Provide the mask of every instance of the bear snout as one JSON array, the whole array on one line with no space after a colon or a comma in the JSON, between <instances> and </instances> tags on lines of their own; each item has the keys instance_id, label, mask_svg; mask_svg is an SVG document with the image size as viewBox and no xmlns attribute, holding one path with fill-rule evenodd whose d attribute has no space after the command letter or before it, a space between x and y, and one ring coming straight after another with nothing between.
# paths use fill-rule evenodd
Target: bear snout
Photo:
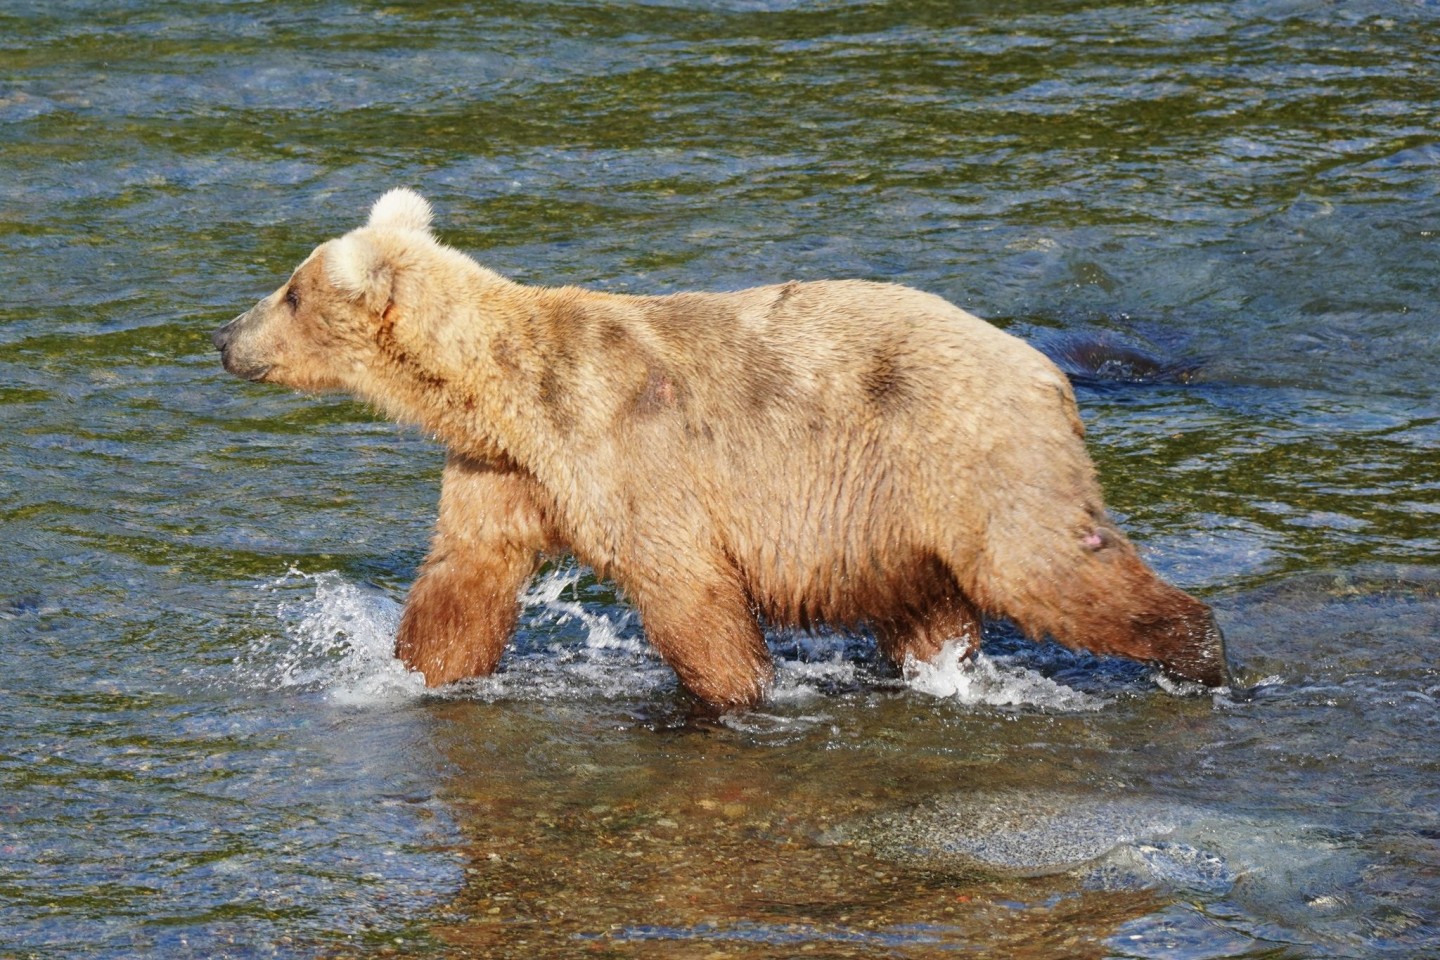
<instances>
[{"instance_id":1,"label":"bear snout","mask_svg":"<svg viewBox=\"0 0 1440 960\"><path fill-rule=\"evenodd\" d=\"M243 379L254 381L262 380L269 371L271 365L245 356L237 346L236 341L251 313L247 312L222 325L212 335L212 343L220 353L223 367L228 372Z\"/></svg>"},{"instance_id":2,"label":"bear snout","mask_svg":"<svg viewBox=\"0 0 1440 960\"><path fill-rule=\"evenodd\" d=\"M1184 645L1177 653L1160 661L1161 670L1173 679L1199 683L1212 688L1236 686L1230 667L1224 634L1208 608L1197 620L1181 621L1176 632L1185 637Z\"/></svg>"},{"instance_id":3,"label":"bear snout","mask_svg":"<svg viewBox=\"0 0 1440 960\"><path fill-rule=\"evenodd\" d=\"M224 353L233 335L234 329L243 315L222 325L213 332L211 340L216 350Z\"/></svg>"}]
</instances>

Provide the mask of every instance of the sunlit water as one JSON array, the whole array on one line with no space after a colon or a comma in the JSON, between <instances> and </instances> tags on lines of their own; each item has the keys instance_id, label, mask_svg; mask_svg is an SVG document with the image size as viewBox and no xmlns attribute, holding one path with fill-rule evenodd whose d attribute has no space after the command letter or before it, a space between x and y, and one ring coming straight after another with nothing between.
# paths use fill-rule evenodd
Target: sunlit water
<instances>
[{"instance_id":1,"label":"sunlit water","mask_svg":"<svg viewBox=\"0 0 1440 960\"><path fill-rule=\"evenodd\" d=\"M0 530L5 546L0 605L0 955L50 957L470 956L785 957L1428 957L1440 952L1440 533L1440 288L1440 10L1424 3L747 2L344 5L321 3L0 4ZM1024 643L997 624L976 660L888 670L864 637L772 635L778 686L762 709L717 721L694 715L622 599L567 561L548 568L530 589L516 640L498 675L429 694L389 656L399 612L433 522L441 450L350 403L241 384L220 372L207 334L272 288L317 241L354 225L377 194L400 183L427 193L445 239L519 280L648 292L839 276L897 280L937 292L1054 352L1080 336L1137 348L1184 377L1073 373L1111 506L1162 573L1215 604L1253 698L1166 690L1143 668Z\"/></svg>"}]
</instances>

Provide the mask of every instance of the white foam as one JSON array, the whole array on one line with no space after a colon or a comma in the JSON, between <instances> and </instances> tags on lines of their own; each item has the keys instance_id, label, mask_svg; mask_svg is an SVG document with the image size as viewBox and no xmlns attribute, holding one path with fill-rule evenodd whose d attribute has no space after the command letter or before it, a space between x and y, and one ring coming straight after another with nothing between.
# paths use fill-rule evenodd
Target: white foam
<instances>
[{"instance_id":1,"label":"white foam","mask_svg":"<svg viewBox=\"0 0 1440 960\"><path fill-rule=\"evenodd\" d=\"M631 626L631 611L592 610L563 595L581 579L581 570L572 567L547 573L520 598L523 608L519 634L494 676L460 683L438 691L426 689L422 675L406 669L393 653L401 605L377 589L351 582L334 570L312 574L293 568L280 578L259 585L262 592L283 597L273 609L283 632L257 638L235 662L246 684L270 689L320 692L336 703L364 706L413 699L423 695L466 697L488 701L574 699L577 695L607 699L644 696L674 684L673 675Z\"/></svg>"},{"instance_id":2,"label":"white foam","mask_svg":"<svg viewBox=\"0 0 1440 960\"><path fill-rule=\"evenodd\" d=\"M578 601L561 599L565 591L577 586L583 571L573 568L553 570L535 582L520 600L526 611L527 626L538 627L548 623L563 627L573 621L585 628L585 647L598 650L615 650L637 655L649 655L652 651L640 636L626 634L634 619L633 611L626 609L613 618L609 613L593 613Z\"/></svg>"},{"instance_id":3,"label":"white foam","mask_svg":"<svg viewBox=\"0 0 1440 960\"><path fill-rule=\"evenodd\" d=\"M809 634L796 631L787 633L772 645L776 669L775 680L768 699L774 705L792 705L806 703L821 698L825 690L850 689L864 682L863 651L854 649L854 639L838 634L827 633Z\"/></svg>"},{"instance_id":4,"label":"white foam","mask_svg":"<svg viewBox=\"0 0 1440 960\"><path fill-rule=\"evenodd\" d=\"M597 610L564 595L578 586L584 571L576 565L554 569L538 579L520 598L523 609L516 640L507 651L496 674L457 685L450 693L479 700L570 701L578 698L611 700L644 698L676 687L674 675L643 638L630 608Z\"/></svg>"},{"instance_id":5,"label":"white foam","mask_svg":"<svg viewBox=\"0 0 1440 960\"><path fill-rule=\"evenodd\" d=\"M820 697L824 689L838 686L849 687L859 683L860 669L856 662L845 657L838 651L824 660L777 660L775 682L770 694L771 701L778 704L805 703Z\"/></svg>"},{"instance_id":6,"label":"white foam","mask_svg":"<svg viewBox=\"0 0 1440 960\"><path fill-rule=\"evenodd\" d=\"M494 676L467 681L438 691L426 689L422 676L408 670L392 655L401 605L381 590L352 582L335 570L312 574L295 569L259 587L264 594L281 597L274 610L284 630L259 638L235 661L248 685L317 692L338 703L361 706L414 699L425 694L494 701L631 700L673 695L678 686L675 675L645 640L634 612L626 607L586 605L577 597L584 569L572 564L545 573L521 596L522 614L516 636ZM1065 686L1023 666L981 653L963 659L964 643L950 643L933 664L909 661L904 668L904 683L921 694L977 706L1038 708L1058 712L1095 711L1106 701ZM777 673L769 703L781 713L810 706L833 691L863 687L874 681L868 663L874 652L869 642L838 634L787 633L773 639Z\"/></svg>"},{"instance_id":7,"label":"white foam","mask_svg":"<svg viewBox=\"0 0 1440 960\"><path fill-rule=\"evenodd\" d=\"M978 652L968 657L964 655L969 646L959 641L948 642L932 664L908 658L902 671L905 681L911 689L937 698L952 699L971 705L1016 707L1026 706L1061 712L1090 712L1102 709L1107 701L1058 683L1022 666Z\"/></svg>"},{"instance_id":8,"label":"white foam","mask_svg":"<svg viewBox=\"0 0 1440 960\"><path fill-rule=\"evenodd\" d=\"M284 628L282 636L267 635L253 642L235 662L251 683L273 689L292 689L321 692L334 701L350 705L366 705L412 699L425 692L423 677L406 669L393 655L394 639L399 622L400 606L381 592L349 582L334 570L311 575L293 568L286 575L259 588L266 593L288 595L305 589L310 595L280 601L275 611Z\"/></svg>"}]
</instances>

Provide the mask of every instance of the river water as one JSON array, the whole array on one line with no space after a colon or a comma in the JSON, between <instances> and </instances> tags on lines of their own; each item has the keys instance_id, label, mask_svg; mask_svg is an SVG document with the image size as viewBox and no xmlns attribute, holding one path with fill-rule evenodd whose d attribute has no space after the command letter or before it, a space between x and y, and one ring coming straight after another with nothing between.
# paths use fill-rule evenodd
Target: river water
<instances>
[{"instance_id":1,"label":"river water","mask_svg":"<svg viewBox=\"0 0 1440 960\"><path fill-rule=\"evenodd\" d=\"M1405 958L1440 954L1440 387L1440 7L1427 2L715 2L259 3L0 3L0 643L0 955L17 957L606 956L628 957ZM517 280L649 293L845 275L903 282L936 292L1050 350L1097 337L1194 373L1148 383L1080 376L1079 396L1112 508L1163 574L1214 603L1254 699L1172 694L1141 669L1019 642L998 624L979 662L898 678L877 665L865 638L773 636L781 679L765 708L717 723L695 718L614 591L567 562L538 579L502 675L430 697L389 658L390 642L433 519L442 450L354 404L241 383L221 372L208 333L277 285L316 242L356 225L375 196L403 183L433 200L442 237Z\"/></svg>"}]
</instances>

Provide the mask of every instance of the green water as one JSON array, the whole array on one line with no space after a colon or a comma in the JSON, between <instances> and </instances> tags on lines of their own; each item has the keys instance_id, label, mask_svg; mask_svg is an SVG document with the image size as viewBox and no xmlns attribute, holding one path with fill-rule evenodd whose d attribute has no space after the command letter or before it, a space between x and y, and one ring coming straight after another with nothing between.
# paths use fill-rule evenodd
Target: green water
<instances>
[{"instance_id":1,"label":"green water","mask_svg":"<svg viewBox=\"0 0 1440 960\"><path fill-rule=\"evenodd\" d=\"M0 5L0 644L0 957L598 956L1425 957L1440 951L1440 673L1435 665L1440 626L1440 8L1431 3L766 2L656 3L74 3ZM1214 603L1255 701L1172 696L1140 670L991 636L981 674L908 684L879 668L865 639L773 637L781 684L767 708L721 725L697 723L614 592L564 565L544 576L501 677L431 698L387 658L399 607L428 539L443 452L354 404L243 384L221 372L208 334L274 287L317 242L357 224L376 195L402 183L427 194L443 238L517 280L649 293L846 275L903 282L936 292L1040 345L1101 335L1198 368L1192 383L1082 385L1078 392L1112 507L1163 574ZM1075 826L1056 803L1105 819L1118 798L1145 812L1102 865L1036 877L956 863L949 847L987 811L1017 805L1015 841L1039 864Z\"/></svg>"}]
</instances>

